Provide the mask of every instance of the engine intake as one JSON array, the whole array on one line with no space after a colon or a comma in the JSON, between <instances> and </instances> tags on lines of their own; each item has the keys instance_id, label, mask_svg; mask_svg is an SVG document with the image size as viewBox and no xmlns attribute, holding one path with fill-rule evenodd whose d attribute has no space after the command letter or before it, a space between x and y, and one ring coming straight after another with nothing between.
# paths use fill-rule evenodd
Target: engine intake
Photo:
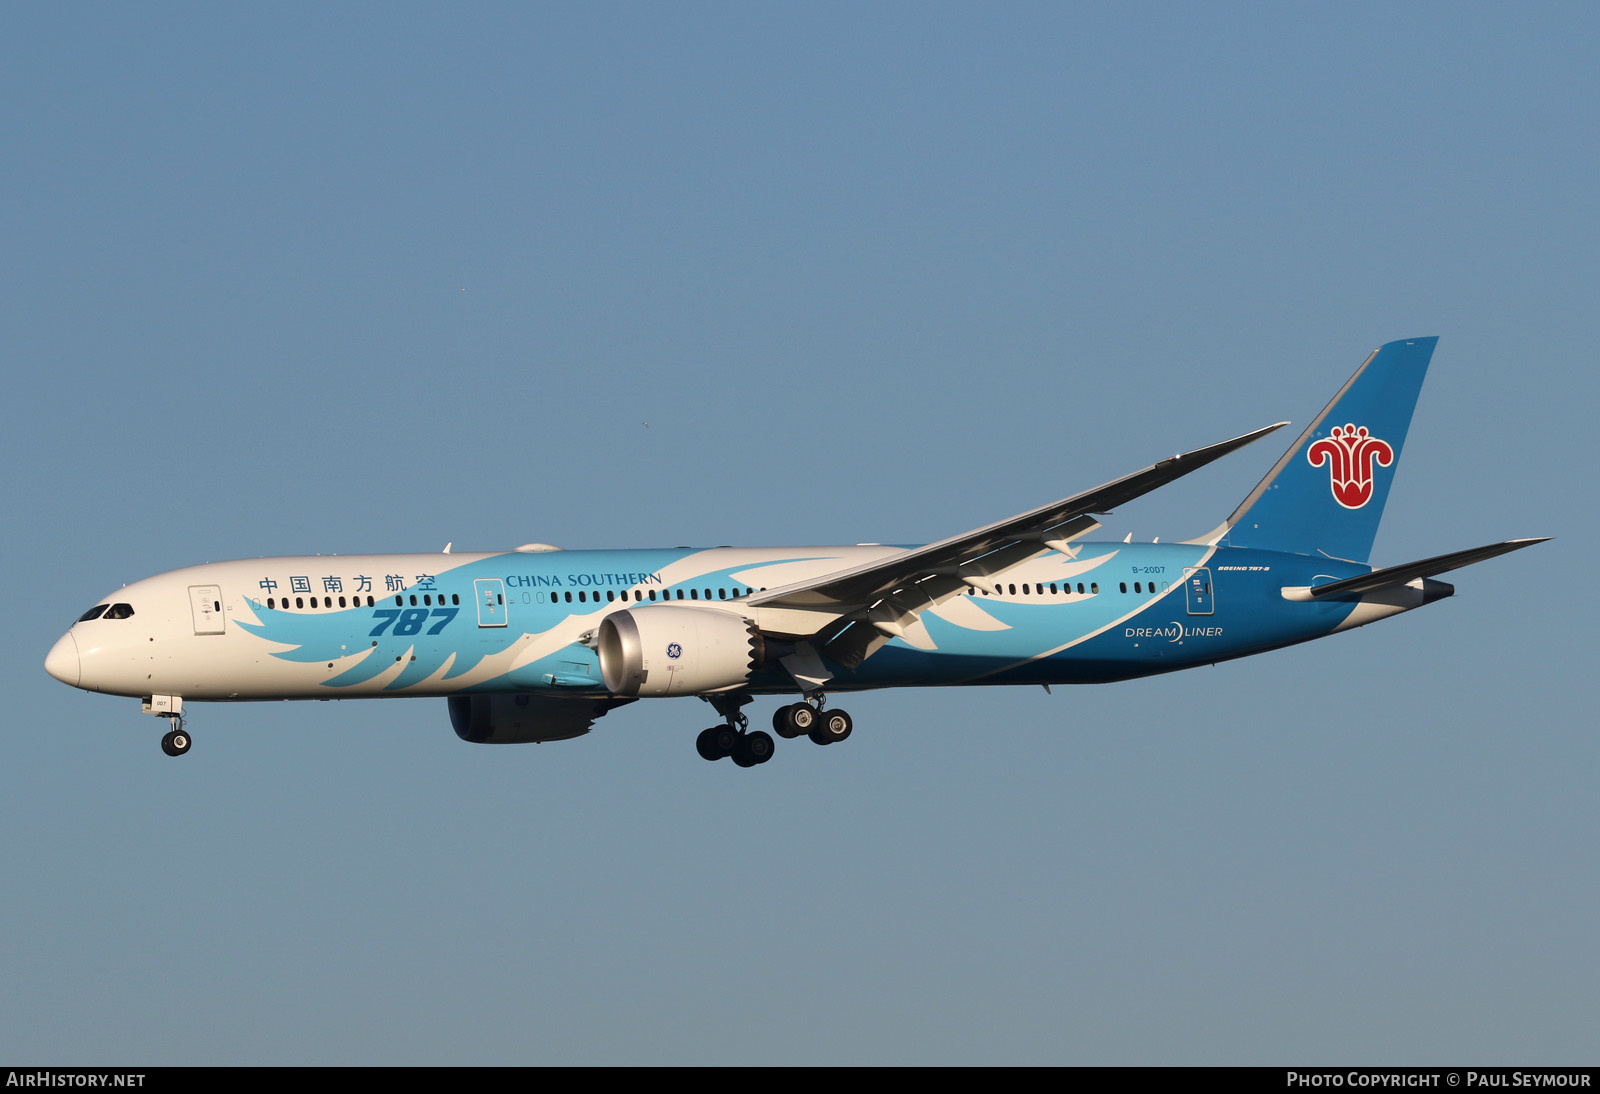
<instances>
[{"instance_id":1,"label":"engine intake","mask_svg":"<svg viewBox=\"0 0 1600 1094\"><path fill-rule=\"evenodd\" d=\"M704 694L742 685L765 659L763 638L753 622L727 611L674 605L640 607L612 613L602 620L598 634L598 653L602 678L608 690L620 696L657 697Z\"/></svg>"}]
</instances>

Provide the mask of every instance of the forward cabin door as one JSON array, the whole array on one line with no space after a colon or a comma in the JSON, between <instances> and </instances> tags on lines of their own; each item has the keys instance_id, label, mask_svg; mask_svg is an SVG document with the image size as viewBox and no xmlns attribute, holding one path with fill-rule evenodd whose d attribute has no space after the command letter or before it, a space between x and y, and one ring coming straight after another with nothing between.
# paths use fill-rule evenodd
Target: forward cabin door
<instances>
[{"instance_id":1,"label":"forward cabin door","mask_svg":"<svg viewBox=\"0 0 1600 1094\"><path fill-rule=\"evenodd\" d=\"M195 635L223 634L225 630L225 621L222 609L220 587L215 585L189 586L189 595Z\"/></svg>"}]
</instances>

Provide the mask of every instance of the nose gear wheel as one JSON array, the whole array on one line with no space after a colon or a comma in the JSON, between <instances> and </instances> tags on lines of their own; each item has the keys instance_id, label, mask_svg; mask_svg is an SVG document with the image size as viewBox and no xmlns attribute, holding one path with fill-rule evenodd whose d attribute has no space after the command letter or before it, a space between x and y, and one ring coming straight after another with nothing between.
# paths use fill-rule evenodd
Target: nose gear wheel
<instances>
[{"instance_id":1,"label":"nose gear wheel","mask_svg":"<svg viewBox=\"0 0 1600 1094\"><path fill-rule=\"evenodd\" d=\"M181 714L165 714L161 716L171 719L172 727L161 739L161 746L164 753L171 757L182 756L188 752L192 744L192 738L184 727L184 721Z\"/></svg>"}]
</instances>

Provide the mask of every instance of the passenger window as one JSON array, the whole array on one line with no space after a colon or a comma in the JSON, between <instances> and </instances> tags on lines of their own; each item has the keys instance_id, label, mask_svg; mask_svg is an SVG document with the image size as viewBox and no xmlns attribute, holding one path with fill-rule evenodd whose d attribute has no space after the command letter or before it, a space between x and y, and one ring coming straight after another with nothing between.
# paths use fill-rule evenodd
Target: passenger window
<instances>
[{"instance_id":1,"label":"passenger window","mask_svg":"<svg viewBox=\"0 0 1600 1094\"><path fill-rule=\"evenodd\" d=\"M295 598L296 602L296 607L303 609L304 607L304 598L299 597Z\"/></svg>"},{"instance_id":2,"label":"passenger window","mask_svg":"<svg viewBox=\"0 0 1600 1094\"><path fill-rule=\"evenodd\" d=\"M1091 583L1090 590L1092 594L1098 594L1098 583ZM1081 584L1080 589L1081 591Z\"/></svg>"},{"instance_id":3,"label":"passenger window","mask_svg":"<svg viewBox=\"0 0 1600 1094\"><path fill-rule=\"evenodd\" d=\"M459 605L459 594L451 594L451 601L452 605Z\"/></svg>"},{"instance_id":4,"label":"passenger window","mask_svg":"<svg viewBox=\"0 0 1600 1094\"><path fill-rule=\"evenodd\" d=\"M1126 582L1120 582L1119 585L1120 592L1126 594L1128 590Z\"/></svg>"},{"instance_id":5,"label":"passenger window","mask_svg":"<svg viewBox=\"0 0 1600 1094\"><path fill-rule=\"evenodd\" d=\"M83 622L94 620L107 611L109 605L105 604L100 604L90 609L81 616L78 621Z\"/></svg>"},{"instance_id":6,"label":"passenger window","mask_svg":"<svg viewBox=\"0 0 1600 1094\"><path fill-rule=\"evenodd\" d=\"M267 607L270 609L275 609L275 605L274 598L269 597L267 603Z\"/></svg>"}]
</instances>

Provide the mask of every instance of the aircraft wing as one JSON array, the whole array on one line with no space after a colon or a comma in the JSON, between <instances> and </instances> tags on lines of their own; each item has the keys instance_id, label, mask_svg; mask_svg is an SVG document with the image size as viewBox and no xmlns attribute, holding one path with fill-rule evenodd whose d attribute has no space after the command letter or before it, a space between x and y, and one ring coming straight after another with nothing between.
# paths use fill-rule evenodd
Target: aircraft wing
<instances>
[{"instance_id":1,"label":"aircraft wing","mask_svg":"<svg viewBox=\"0 0 1600 1094\"><path fill-rule=\"evenodd\" d=\"M989 578L1048 551L1064 549L1069 541L1100 526L1091 514L1101 514L1179 478L1289 423L1282 422L1223 442L1165 459L1151 466L1098 487L960 535L876 561L754 595L746 602L756 607L797 609L847 614L870 608L876 613L868 618L881 632L894 634L895 619L909 616L970 586L993 591Z\"/></svg>"}]
</instances>

